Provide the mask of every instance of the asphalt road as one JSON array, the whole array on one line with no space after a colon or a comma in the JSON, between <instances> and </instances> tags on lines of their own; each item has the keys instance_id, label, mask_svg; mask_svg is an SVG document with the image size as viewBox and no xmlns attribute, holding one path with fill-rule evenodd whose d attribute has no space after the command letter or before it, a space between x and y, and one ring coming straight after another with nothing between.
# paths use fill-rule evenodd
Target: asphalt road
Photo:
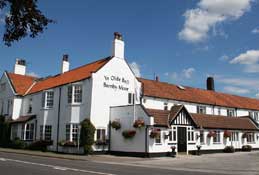
<instances>
[{"instance_id":1,"label":"asphalt road","mask_svg":"<svg viewBox=\"0 0 259 175\"><path fill-rule=\"evenodd\" d=\"M82 175L80 174L88 175L86 174L93 175L134 175L138 174L159 175L204 175L209 173L194 172L184 171L168 170L157 168L152 168L132 166L118 165L114 165L108 164L89 161L85 161L69 160L52 158L32 156L10 153L4 153L0 152L0 174L3 175L47 175L45 174L52 175ZM214 175L216 173L211 173Z\"/></svg>"}]
</instances>

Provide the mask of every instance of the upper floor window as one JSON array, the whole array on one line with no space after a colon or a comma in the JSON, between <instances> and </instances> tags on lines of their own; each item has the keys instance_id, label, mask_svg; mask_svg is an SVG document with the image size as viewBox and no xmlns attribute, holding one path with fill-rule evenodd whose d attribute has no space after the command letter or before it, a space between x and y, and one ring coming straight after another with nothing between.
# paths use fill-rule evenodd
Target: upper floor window
<instances>
[{"instance_id":1,"label":"upper floor window","mask_svg":"<svg viewBox=\"0 0 259 175\"><path fill-rule=\"evenodd\" d=\"M197 106L197 113L202 114L206 114L206 106Z\"/></svg>"},{"instance_id":2,"label":"upper floor window","mask_svg":"<svg viewBox=\"0 0 259 175\"><path fill-rule=\"evenodd\" d=\"M227 109L227 116L233 117L234 115L235 117L235 113L234 109Z\"/></svg>"},{"instance_id":3,"label":"upper floor window","mask_svg":"<svg viewBox=\"0 0 259 175\"><path fill-rule=\"evenodd\" d=\"M68 103L81 103L82 101L82 85L70 85L72 86L68 86Z\"/></svg>"},{"instance_id":4,"label":"upper floor window","mask_svg":"<svg viewBox=\"0 0 259 175\"><path fill-rule=\"evenodd\" d=\"M46 91L42 93L42 107L45 108L53 108L54 102L54 91Z\"/></svg>"},{"instance_id":5,"label":"upper floor window","mask_svg":"<svg viewBox=\"0 0 259 175\"><path fill-rule=\"evenodd\" d=\"M28 109L27 113L29 114L32 113L32 98L29 99Z\"/></svg>"}]
</instances>

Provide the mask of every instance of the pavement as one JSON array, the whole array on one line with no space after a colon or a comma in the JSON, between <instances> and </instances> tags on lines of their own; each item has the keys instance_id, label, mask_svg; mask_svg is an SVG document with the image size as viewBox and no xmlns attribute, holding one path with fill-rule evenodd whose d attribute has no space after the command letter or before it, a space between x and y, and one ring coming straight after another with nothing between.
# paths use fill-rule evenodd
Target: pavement
<instances>
[{"instance_id":1,"label":"pavement","mask_svg":"<svg viewBox=\"0 0 259 175\"><path fill-rule=\"evenodd\" d=\"M27 174L35 174L36 172L40 175L48 172L48 174L58 174L63 171L62 175L67 174L101 174L105 175L110 174L177 174L195 174L199 175L208 174L231 174L259 175L259 152L237 152L233 154L220 153L216 154L210 154L199 156L194 156L182 155L175 158L166 157L156 158L145 158L123 157L108 155L102 155L84 156L61 154L24 150L0 149L0 168L1 172L6 172L3 174L10 174L19 173L19 175Z\"/></svg>"}]
</instances>

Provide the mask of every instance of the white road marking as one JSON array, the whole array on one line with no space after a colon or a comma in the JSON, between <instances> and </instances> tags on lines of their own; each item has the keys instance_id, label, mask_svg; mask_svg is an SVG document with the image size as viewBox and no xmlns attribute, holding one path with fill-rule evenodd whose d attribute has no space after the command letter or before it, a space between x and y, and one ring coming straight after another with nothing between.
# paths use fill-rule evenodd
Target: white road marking
<instances>
[{"instance_id":1,"label":"white road marking","mask_svg":"<svg viewBox=\"0 0 259 175\"><path fill-rule=\"evenodd\" d=\"M56 169L54 170L59 170L66 171L66 170L78 172L89 173L93 174L106 175L117 175L115 174L108 173L93 171L81 169L76 169L67 167L63 167L51 165L38 163L31 162L19 160L11 159L1 158L0 156L0 161L8 161L20 163L26 164L33 165L41 166Z\"/></svg>"}]
</instances>

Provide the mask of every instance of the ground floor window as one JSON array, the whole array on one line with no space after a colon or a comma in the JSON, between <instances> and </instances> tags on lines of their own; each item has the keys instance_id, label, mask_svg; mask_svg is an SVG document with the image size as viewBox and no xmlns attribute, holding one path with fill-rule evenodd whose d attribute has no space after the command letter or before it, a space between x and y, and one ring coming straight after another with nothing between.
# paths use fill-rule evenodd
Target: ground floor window
<instances>
[{"instance_id":1,"label":"ground floor window","mask_svg":"<svg viewBox=\"0 0 259 175\"><path fill-rule=\"evenodd\" d=\"M106 129L97 129L97 140L100 141L105 141L106 139Z\"/></svg>"},{"instance_id":2,"label":"ground floor window","mask_svg":"<svg viewBox=\"0 0 259 175\"><path fill-rule=\"evenodd\" d=\"M194 129L189 127L188 130L188 141L194 141Z\"/></svg>"},{"instance_id":3,"label":"ground floor window","mask_svg":"<svg viewBox=\"0 0 259 175\"><path fill-rule=\"evenodd\" d=\"M159 134L155 139L155 143L157 144L161 144L161 131Z\"/></svg>"},{"instance_id":4,"label":"ground floor window","mask_svg":"<svg viewBox=\"0 0 259 175\"><path fill-rule=\"evenodd\" d=\"M252 143L255 142L255 138L254 135L255 137L254 133L248 133L247 136L247 141L248 143Z\"/></svg>"},{"instance_id":5,"label":"ground floor window","mask_svg":"<svg viewBox=\"0 0 259 175\"><path fill-rule=\"evenodd\" d=\"M78 142L79 136L79 125L77 124L67 124L66 127L66 139L67 141L71 141Z\"/></svg>"},{"instance_id":6,"label":"ground floor window","mask_svg":"<svg viewBox=\"0 0 259 175\"><path fill-rule=\"evenodd\" d=\"M169 140L170 142L175 141L176 141L176 127L173 127L172 130L169 131Z\"/></svg>"},{"instance_id":7,"label":"ground floor window","mask_svg":"<svg viewBox=\"0 0 259 175\"><path fill-rule=\"evenodd\" d=\"M22 130L21 134L22 134L21 136L22 140L29 140L27 141L33 140L34 134L34 124L32 123L30 124L23 124L22 126Z\"/></svg>"},{"instance_id":8,"label":"ground floor window","mask_svg":"<svg viewBox=\"0 0 259 175\"><path fill-rule=\"evenodd\" d=\"M215 136L213 138L213 143L217 143L215 144L220 143L221 143L221 138L220 131L215 131Z\"/></svg>"},{"instance_id":9,"label":"ground floor window","mask_svg":"<svg viewBox=\"0 0 259 175\"><path fill-rule=\"evenodd\" d=\"M239 141L239 133L237 132L232 132L231 134L230 141Z\"/></svg>"},{"instance_id":10,"label":"ground floor window","mask_svg":"<svg viewBox=\"0 0 259 175\"><path fill-rule=\"evenodd\" d=\"M52 138L52 126L50 125L44 125L46 126L41 125L40 128L40 139L42 140L46 140L50 141Z\"/></svg>"}]
</instances>

